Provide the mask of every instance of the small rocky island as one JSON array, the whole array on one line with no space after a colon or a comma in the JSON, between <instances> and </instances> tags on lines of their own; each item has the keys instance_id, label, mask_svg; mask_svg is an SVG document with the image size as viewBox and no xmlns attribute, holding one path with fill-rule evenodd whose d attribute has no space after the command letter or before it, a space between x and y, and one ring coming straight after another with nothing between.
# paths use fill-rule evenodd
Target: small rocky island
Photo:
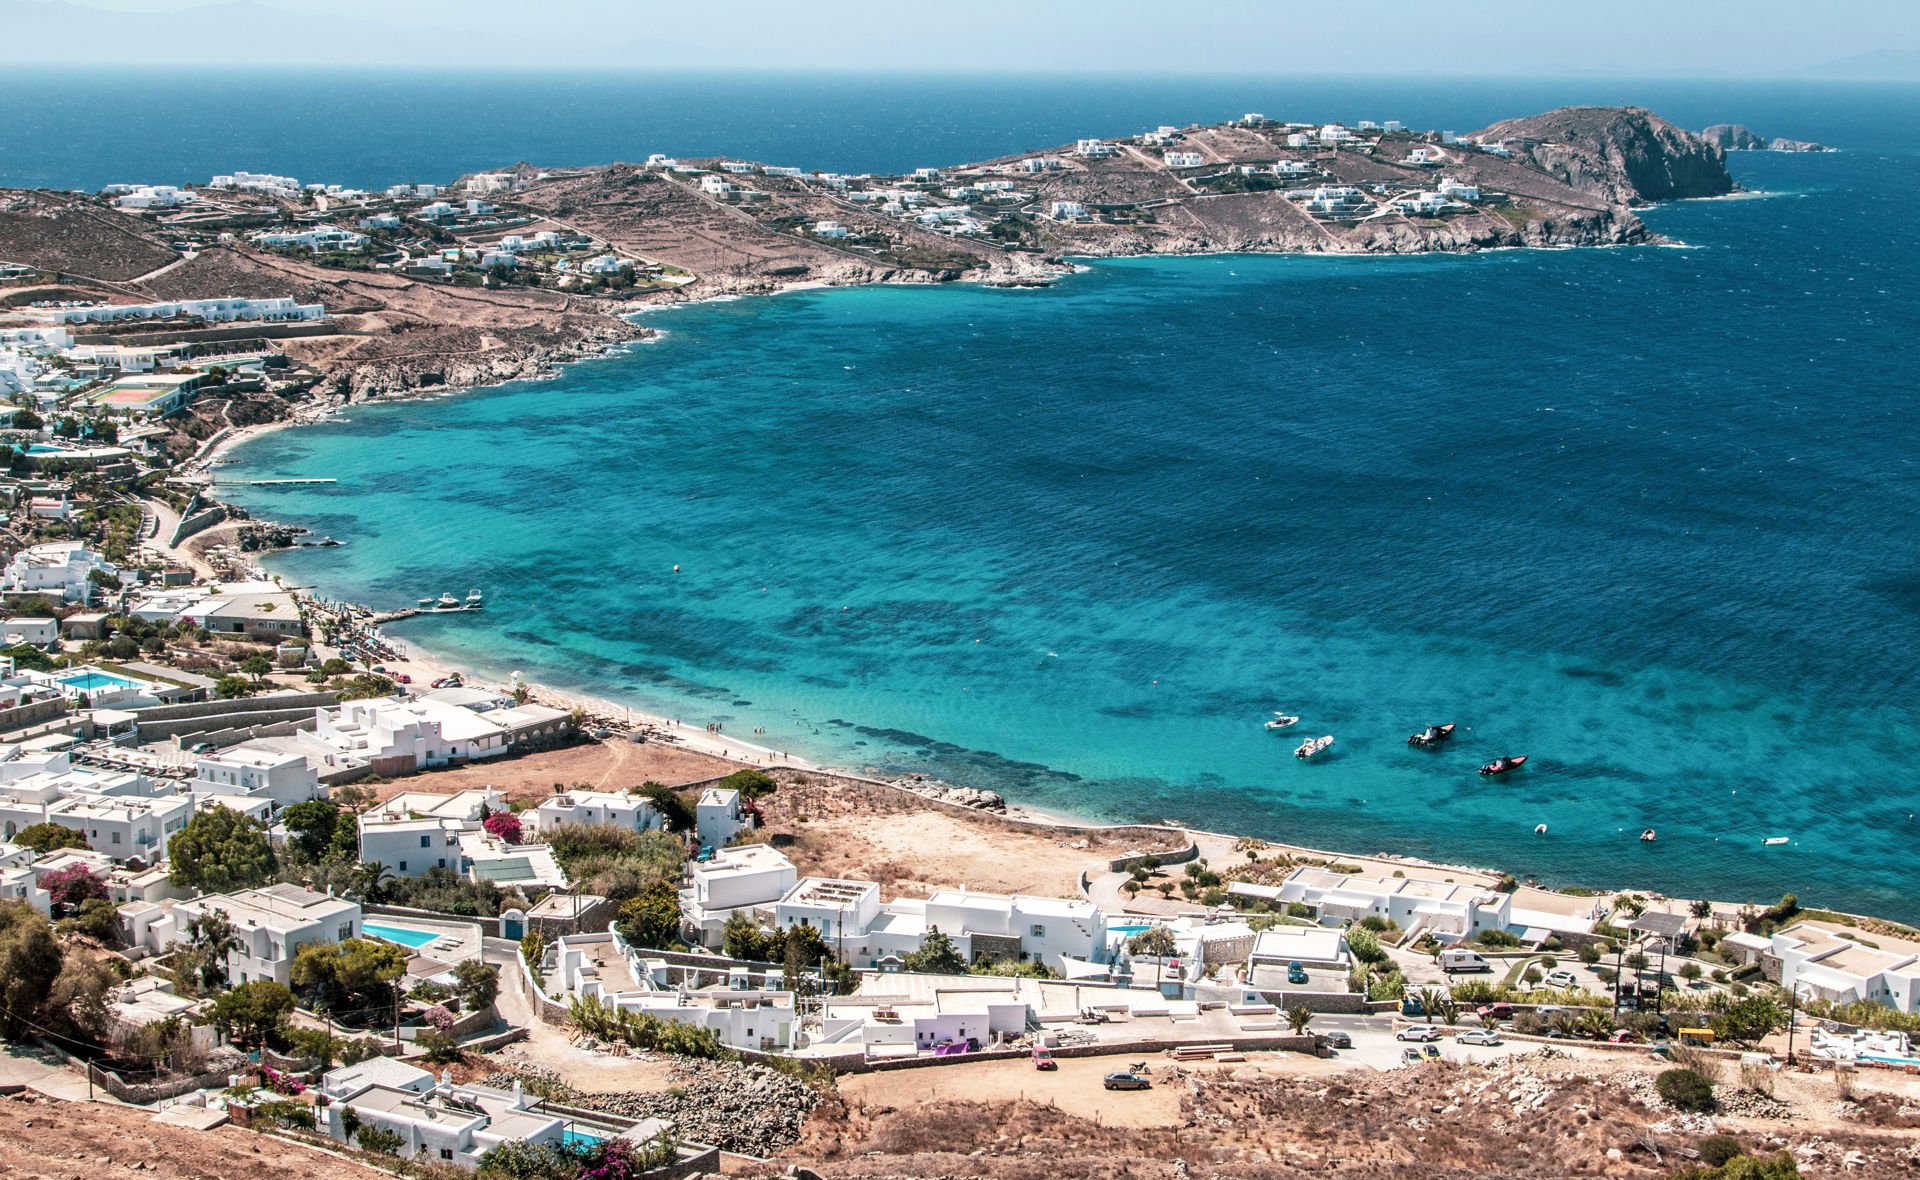
<instances>
[{"instance_id":1,"label":"small rocky island","mask_svg":"<svg viewBox=\"0 0 1920 1180\"><path fill-rule=\"evenodd\" d=\"M1835 152L1839 149L1815 142L1788 139L1783 137L1765 139L1741 124L1716 124L1703 129L1701 138L1725 151L1765 151L1807 153Z\"/></svg>"}]
</instances>

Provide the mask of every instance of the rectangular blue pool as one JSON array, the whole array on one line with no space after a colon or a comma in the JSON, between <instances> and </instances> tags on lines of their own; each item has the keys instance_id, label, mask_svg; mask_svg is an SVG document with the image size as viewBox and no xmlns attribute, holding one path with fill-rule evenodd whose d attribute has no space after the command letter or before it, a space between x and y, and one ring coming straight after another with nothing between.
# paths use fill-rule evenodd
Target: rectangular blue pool
<instances>
[{"instance_id":1,"label":"rectangular blue pool","mask_svg":"<svg viewBox=\"0 0 1920 1180\"><path fill-rule=\"evenodd\" d=\"M361 927L363 934L386 941L417 950L438 940L444 935L411 928L372 922L363 922Z\"/></svg>"}]
</instances>

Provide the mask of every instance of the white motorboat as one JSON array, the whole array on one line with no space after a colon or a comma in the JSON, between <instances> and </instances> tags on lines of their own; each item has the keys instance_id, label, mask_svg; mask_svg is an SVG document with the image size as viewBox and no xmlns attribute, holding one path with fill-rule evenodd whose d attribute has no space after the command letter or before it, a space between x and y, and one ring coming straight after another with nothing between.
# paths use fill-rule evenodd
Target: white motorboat
<instances>
[{"instance_id":1,"label":"white motorboat","mask_svg":"<svg viewBox=\"0 0 1920 1180\"><path fill-rule=\"evenodd\" d=\"M442 594L437 601L436 609L445 610L457 609L460 605L460 602L450 594Z\"/></svg>"},{"instance_id":2,"label":"white motorboat","mask_svg":"<svg viewBox=\"0 0 1920 1180\"><path fill-rule=\"evenodd\" d=\"M1331 734L1316 738L1310 738L1303 742L1294 752L1296 757L1303 760L1310 759L1330 748L1334 743L1335 739Z\"/></svg>"},{"instance_id":3,"label":"white motorboat","mask_svg":"<svg viewBox=\"0 0 1920 1180\"><path fill-rule=\"evenodd\" d=\"M1789 844L1789 837L1782 837L1763 838L1763 845L1768 846L1774 846Z\"/></svg>"},{"instance_id":4,"label":"white motorboat","mask_svg":"<svg viewBox=\"0 0 1920 1180\"><path fill-rule=\"evenodd\" d=\"M465 606L469 609L481 609L483 605L483 597L482 593L479 589L473 588L466 597Z\"/></svg>"},{"instance_id":5,"label":"white motorboat","mask_svg":"<svg viewBox=\"0 0 1920 1180\"><path fill-rule=\"evenodd\" d=\"M1267 730L1274 731L1279 731L1287 729L1298 723L1300 719L1298 716L1284 714L1276 711L1272 718L1264 723Z\"/></svg>"}]
</instances>

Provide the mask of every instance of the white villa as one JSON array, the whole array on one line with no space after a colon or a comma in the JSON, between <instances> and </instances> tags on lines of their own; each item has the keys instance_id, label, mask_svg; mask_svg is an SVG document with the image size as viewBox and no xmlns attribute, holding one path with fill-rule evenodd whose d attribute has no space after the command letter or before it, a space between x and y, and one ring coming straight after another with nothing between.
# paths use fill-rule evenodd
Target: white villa
<instances>
[{"instance_id":1,"label":"white villa","mask_svg":"<svg viewBox=\"0 0 1920 1180\"><path fill-rule=\"evenodd\" d=\"M718 850L712 860L691 866L691 885L681 893L682 920L689 939L699 945L714 947L721 943L726 922L735 911L751 912L774 904L796 885L798 871L782 853L765 844L752 844Z\"/></svg>"},{"instance_id":2,"label":"white villa","mask_svg":"<svg viewBox=\"0 0 1920 1180\"><path fill-rule=\"evenodd\" d=\"M1867 1001L1910 1014L1920 1012L1920 942L1875 932L1869 939L1844 926L1829 922L1806 920L1773 934L1768 954L1780 962L1780 985L1802 998L1815 997L1839 1003Z\"/></svg>"},{"instance_id":3,"label":"white villa","mask_svg":"<svg viewBox=\"0 0 1920 1180\"><path fill-rule=\"evenodd\" d=\"M710 787L703 790L696 804L696 831L699 844L704 847L718 849L726 846L737 833L749 825L741 805L740 793L736 790Z\"/></svg>"},{"instance_id":4,"label":"white villa","mask_svg":"<svg viewBox=\"0 0 1920 1180\"><path fill-rule=\"evenodd\" d=\"M536 828L544 831L559 823L617 827L637 833L660 828L660 818L652 804L640 796L617 793L574 790L543 800L532 817Z\"/></svg>"},{"instance_id":5,"label":"white villa","mask_svg":"<svg viewBox=\"0 0 1920 1180\"><path fill-rule=\"evenodd\" d=\"M196 800L216 796L267 803L270 812L319 796L319 777L305 756L272 745L244 742L217 752L200 756L191 787Z\"/></svg>"},{"instance_id":6,"label":"white villa","mask_svg":"<svg viewBox=\"0 0 1920 1180\"><path fill-rule=\"evenodd\" d=\"M214 909L226 914L242 945L228 955L227 966L230 984L265 980L288 984L291 965L300 947L312 943L332 943L360 936L361 910L359 904L287 883L259 889L211 895L150 909L165 912L148 915L136 932L136 943L160 954L170 943L186 941L189 922Z\"/></svg>"},{"instance_id":7,"label":"white villa","mask_svg":"<svg viewBox=\"0 0 1920 1180\"><path fill-rule=\"evenodd\" d=\"M511 1092L475 1085L436 1084L428 1071L386 1058L378 1058L328 1073L322 1087L331 1100L323 1110L326 1134L343 1143L350 1141L346 1116L350 1111L357 1127L374 1127L401 1137L397 1154L404 1159L417 1159L473 1168L488 1150L510 1141L559 1146L567 1139L566 1122L558 1115L533 1110L538 1103L525 1094L518 1080ZM665 1128L657 1122L646 1124L650 1139Z\"/></svg>"},{"instance_id":8,"label":"white villa","mask_svg":"<svg viewBox=\"0 0 1920 1180\"><path fill-rule=\"evenodd\" d=\"M1167 151L1164 155L1164 160L1167 167L1175 169L1197 167L1204 165L1206 161L1204 155L1198 152L1188 151Z\"/></svg>"},{"instance_id":9,"label":"white villa","mask_svg":"<svg viewBox=\"0 0 1920 1180\"><path fill-rule=\"evenodd\" d=\"M88 576L98 570L103 576L117 576L119 569L79 541L59 541L30 546L15 553L0 576L0 588L16 592L36 592L83 604L91 602L95 590Z\"/></svg>"}]
</instances>

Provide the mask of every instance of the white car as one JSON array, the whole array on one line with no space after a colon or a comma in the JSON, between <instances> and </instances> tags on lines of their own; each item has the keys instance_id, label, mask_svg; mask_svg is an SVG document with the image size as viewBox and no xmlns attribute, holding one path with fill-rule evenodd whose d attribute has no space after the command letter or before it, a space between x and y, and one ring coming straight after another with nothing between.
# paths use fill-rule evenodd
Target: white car
<instances>
[{"instance_id":1,"label":"white car","mask_svg":"<svg viewBox=\"0 0 1920 1180\"><path fill-rule=\"evenodd\" d=\"M1432 1042L1441 1039L1441 1031L1437 1026L1429 1025L1414 1025L1396 1032L1396 1039L1402 1041Z\"/></svg>"},{"instance_id":2,"label":"white car","mask_svg":"<svg viewBox=\"0 0 1920 1180\"><path fill-rule=\"evenodd\" d=\"M1561 989L1569 989L1578 986L1578 980L1572 972L1567 970L1557 970L1548 974L1545 978L1545 982L1548 986Z\"/></svg>"},{"instance_id":3,"label":"white car","mask_svg":"<svg viewBox=\"0 0 1920 1180\"><path fill-rule=\"evenodd\" d=\"M1505 1043L1497 1030L1487 1029L1474 1029L1461 1032L1455 1037L1456 1043L1465 1045L1496 1046Z\"/></svg>"}]
</instances>

